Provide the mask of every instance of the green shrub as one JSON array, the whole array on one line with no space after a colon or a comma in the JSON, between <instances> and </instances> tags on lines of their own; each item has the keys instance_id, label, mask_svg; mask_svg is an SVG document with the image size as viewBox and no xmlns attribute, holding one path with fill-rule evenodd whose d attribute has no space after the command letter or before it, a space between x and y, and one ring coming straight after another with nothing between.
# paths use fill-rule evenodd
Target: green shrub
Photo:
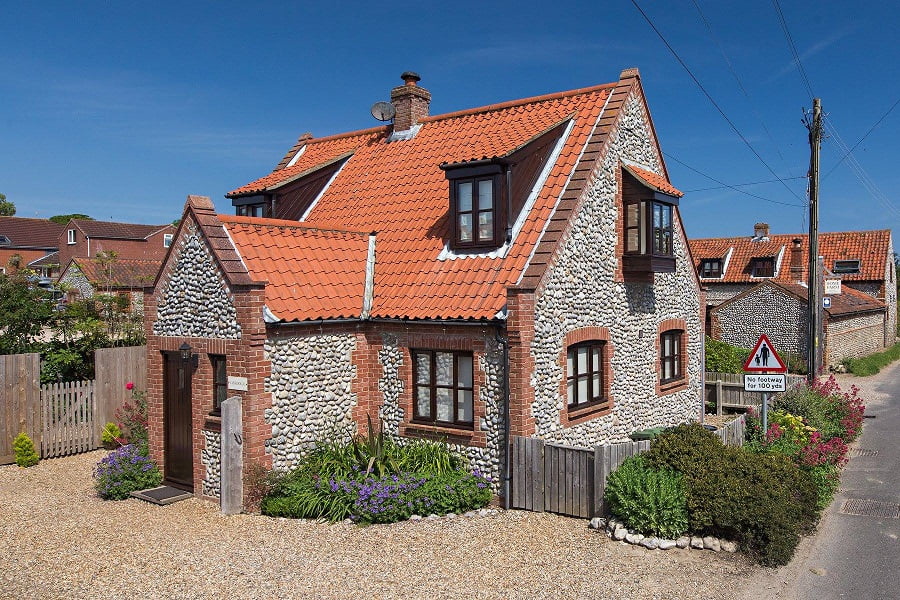
<instances>
[{"instance_id":1,"label":"green shrub","mask_svg":"<svg viewBox=\"0 0 900 600\"><path fill-rule=\"evenodd\" d=\"M22 432L14 439L13 444L15 459L16 464L21 467L30 467L38 464L39 457L35 449L34 443L26 433Z\"/></svg>"},{"instance_id":2,"label":"green shrub","mask_svg":"<svg viewBox=\"0 0 900 600\"><path fill-rule=\"evenodd\" d=\"M845 432L841 424L841 413L840 408L835 401L815 386L811 388L804 384L792 388L777 396L773 404L773 409L803 417L806 424L820 432L825 439L842 436Z\"/></svg>"},{"instance_id":3,"label":"green shrub","mask_svg":"<svg viewBox=\"0 0 900 600\"><path fill-rule=\"evenodd\" d=\"M660 536L666 538L677 538L687 530L688 522L683 481L682 475L670 470L655 470L647 467L646 462L641 456L627 458L607 479L606 496L612 513L621 518L628 527L646 535Z\"/></svg>"},{"instance_id":4,"label":"green shrub","mask_svg":"<svg viewBox=\"0 0 900 600\"><path fill-rule=\"evenodd\" d=\"M840 485L839 467L832 464L823 464L815 467L804 469L808 476L815 486L817 494L816 509L822 511L830 505Z\"/></svg>"},{"instance_id":5,"label":"green shrub","mask_svg":"<svg viewBox=\"0 0 900 600\"><path fill-rule=\"evenodd\" d=\"M701 535L714 535L737 540L745 550L761 564L773 566L788 563L802 534L813 526L817 517L816 506L817 492L812 480L788 457L773 453L755 454L738 447L724 446L717 437L696 424L678 426L656 439L645 456L650 468L672 468L684 476L686 503L690 532Z\"/></svg>"},{"instance_id":6,"label":"green shrub","mask_svg":"<svg viewBox=\"0 0 900 600\"><path fill-rule=\"evenodd\" d=\"M742 373L743 365L749 354L749 349L739 348L707 336L705 340L706 357L705 360L705 367L707 371L726 373Z\"/></svg>"},{"instance_id":7,"label":"green shrub","mask_svg":"<svg viewBox=\"0 0 900 600\"><path fill-rule=\"evenodd\" d=\"M145 451L145 447L129 444L111 452L96 465L94 470L95 488L102 499L120 500L128 498L132 492L158 486L162 480L162 476L156 465L150 460Z\"/></svg>"},{"instance_id":8,"label":"green shrub","mask_svg":"<svg viewBox=\"0 0 900 600\"><path fill-rule=\"evenodd\" d=\"M101 441L106 445L115 445L122 437L122 433L119 427L114 422L108 422L106 424L101 432Z\"/></svg>"}]
</instances>

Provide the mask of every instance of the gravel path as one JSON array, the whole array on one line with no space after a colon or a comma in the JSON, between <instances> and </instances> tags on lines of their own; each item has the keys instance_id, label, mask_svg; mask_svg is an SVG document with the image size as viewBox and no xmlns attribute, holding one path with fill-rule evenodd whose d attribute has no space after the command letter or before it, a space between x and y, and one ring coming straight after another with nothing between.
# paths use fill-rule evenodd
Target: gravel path
<instances>
[{"instance_id":1,"label":"gravel path","mask_svg":"<svg viewBox=\"0 0 900 600\"><path fill-rule=\"evenodd\" d=\"M603 534L588 530L586 520L512 510L487 517L447 519L365 527L268 518L256 515L222 516L213 504L192 499L161 508L135 499L117 502L99 500L92 490L91 468L105 453L99 451L74 457L47 460L30 469L0 466L0 596L14 598L96 598L154 596L164 598L528 598L732 598L755 571L740 555L682 550L650 551L607 539Z\"/></svg>"}]
</instances>

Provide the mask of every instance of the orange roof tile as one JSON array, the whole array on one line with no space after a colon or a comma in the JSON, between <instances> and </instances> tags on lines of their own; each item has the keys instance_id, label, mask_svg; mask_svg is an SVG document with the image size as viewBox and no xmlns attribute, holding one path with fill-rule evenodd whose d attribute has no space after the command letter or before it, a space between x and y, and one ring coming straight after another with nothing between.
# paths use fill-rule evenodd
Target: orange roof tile
<instances>
[{"instance_id":1,"label":"orange roof tile","mask_svg":"<svg viewBox=\"0 0 900 600\"><path fill-rule=\"evenodd\" d=\"M647 186L658 191L671 196L682 197L684 194L676 188L664 177L652 172L633 165L625 165L624 167Z\"/></svg>"},{"instance_id":2,"label":"orange roof tile","mask_svg":"<svg viewBox=\"0 0 900 600\"><path fill-rule=\"evenodd\" d=\"M230 197L274 188L302 173L351 152L349 158L319 198L300 227L291 222L267 223L263 220L220 216L253 278L270 280L266 289L267 307L286 321L358 315L362 304L367 235L348 231L377 232L372 318L490 320L506 305L506 289L518 280L581 155L616 83L421 119L419 132L410 140L388 141L389 129L382 127L325 138L304 140L303 151L292 166L283 168L229 193ZM521 229L502 258L478 255L440 260L448 234L449 185L440 165L507 155L542 132L570 118L574 122L557 158ZM322 230L343 230L325 234Z\"/></svg>"},{"instance_id":3,"label":"orange roof tile","mask_svg":"<svg viewBox=\"0 0 900 600\"><path fill-rule=\"evenodd\" d=\"M242 260L253 279L266 282L265 297L267 309L284 321L299 321L317 319L358 318L362 312L369 241L368 234L348 231L300 226L297 222L289 221L219 215L219 219L225 227L239 252Z\"/></svg>"},{"instance_id":4,"label":"orange roof tile","mask_svg":"<svg viewBox=\"0 0 900 600\"><path fill-rule=\"evenodd\" d=\"M698 269L703 259L723 258L733 249L726 272L721 279L703 279L703 284L758 282L759 278L751 278L751 259L758 257L778 256L782 252L781 266L774 280L783 283L791 283L794 279L790 271L792 240L801 239L801 263L804 268L804 278L808 264L808 234L779 234L768 236L767 240L758 241L748 236L742 237L694 239L689 242L692 255ZM840 274L841 279L847 281L880 281L884 279L886 263L891 242L891 230L875 230L871 231L860 231L821 233L819 237L819 254L824 257L826 269L833 269L834 260L860 259L860 272L853 274Z\"/></svg>"},{"instance_id":5,"label":"orange roof tile","mask_svg":"<svg viewBox=\"0 0 900 600\"><path fill-rule=\"evenodd\" d=\"M844 316L859 313L878 311L883 311L886 307L885 303L869 295L848 286L842 286L842 293L828 296L831 300L831 306L824 311L831 317ZM788 293L805 303L808 302L808 290L806 286L793 283L784 283L767 280L749 288L744 292L724 302L712 310L719 311L724 307L734 303L740 302L745 298L752 295L762 286L772 286Z\"/></svg>"}]
</instances>

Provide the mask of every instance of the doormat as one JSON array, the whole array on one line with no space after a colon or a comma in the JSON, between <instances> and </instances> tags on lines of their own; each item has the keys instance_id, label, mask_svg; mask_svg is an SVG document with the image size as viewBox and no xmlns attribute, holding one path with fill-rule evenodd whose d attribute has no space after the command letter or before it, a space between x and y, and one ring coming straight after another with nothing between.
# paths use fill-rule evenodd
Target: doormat
<instances>
[{"instance_id":1,"label":"doormat","mask_svg":"<svg viewBox=\"0 0 900 600\"><path fill-rule=\"evenodd\" d=\"M165 485L163 486L132 492L130 496L159 505L166 505L193 497L193 494L184 490Z\"/></svg>"}]
</instances>

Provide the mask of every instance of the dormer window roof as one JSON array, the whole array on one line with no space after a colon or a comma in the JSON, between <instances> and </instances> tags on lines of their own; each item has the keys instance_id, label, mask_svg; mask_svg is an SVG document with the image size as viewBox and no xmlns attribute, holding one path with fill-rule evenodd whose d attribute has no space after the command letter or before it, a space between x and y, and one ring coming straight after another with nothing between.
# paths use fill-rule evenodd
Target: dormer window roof
<instances>
[{"instance_id":1,"label":"dormer window roof","mask_svg":"<svg viewBox=\"0 0 900 600\"><path fill-rule=\"evenodd\" d=\"M835 260L833 266L832 272L835 274L856 274L860 272L861 263L861 259L849 259L847 260Z\"/></svg>"}]
</instances>

